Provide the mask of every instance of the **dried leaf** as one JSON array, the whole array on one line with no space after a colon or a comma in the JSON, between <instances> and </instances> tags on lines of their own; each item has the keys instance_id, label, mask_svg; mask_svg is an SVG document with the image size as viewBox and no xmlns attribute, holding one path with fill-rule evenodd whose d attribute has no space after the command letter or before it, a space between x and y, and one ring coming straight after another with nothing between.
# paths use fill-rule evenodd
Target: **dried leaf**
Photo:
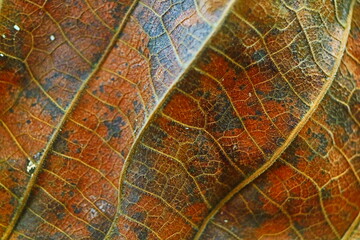
<instances>
[{"instance_id":1,"label":"dried leaf","mask_svg":"<svg viewBox=\"0 0 360 240\"><path fill-rule=\"evenodd\" d=\"M1 5L0 54L0 235L4 240L11 239L359 239L360 199L360 2L353 0L330 1L244 0L65 0L2 0Z\"/></svg>"}]
</instances>

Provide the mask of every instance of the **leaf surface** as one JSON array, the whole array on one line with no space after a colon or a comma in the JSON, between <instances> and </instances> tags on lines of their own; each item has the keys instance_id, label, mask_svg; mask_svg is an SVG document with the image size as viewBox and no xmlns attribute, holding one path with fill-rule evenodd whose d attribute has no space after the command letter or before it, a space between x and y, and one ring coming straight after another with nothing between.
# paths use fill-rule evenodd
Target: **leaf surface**
<instances>
[{"instance_id":1,"label":"leaf surface","mask_svg":"<svg viewBox=\"0 0 360 240\"><path fill-rule=\"evenodd\" d=\"M86 0L58 1L3 0L1 4L0 47L0 96L0 236L4 239L336 239L359 238L357 229L360 219L360 126L360 2L350 0L332 1L183 0L179 1L136 0L108 1Z\"/></svg>"}]
</instances>

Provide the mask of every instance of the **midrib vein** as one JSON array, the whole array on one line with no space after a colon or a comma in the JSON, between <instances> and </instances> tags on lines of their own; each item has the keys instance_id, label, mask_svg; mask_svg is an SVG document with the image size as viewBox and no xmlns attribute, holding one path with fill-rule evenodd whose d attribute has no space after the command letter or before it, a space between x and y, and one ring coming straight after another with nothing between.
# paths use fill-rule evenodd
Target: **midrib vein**
<instances>
[{"instance_id":1,"label":"midrib vein","mask_svg":"<svg viewBox=\"0 0 360 240\"><path fill-rule=\"evenodd\" d=\"M348 231L344 234L343 239L346 240L350 240L352 235L354 234L358 227L359 229L360 225L359 227L360 219L360 211L357 216L350 227L349 227Z\"/></svg>"},{"instance_id":2,"label":"midrib vein","mask_svg":"<svg viewBox=\"0 0 360 240\"><path fill-rule=\"evenodd\" d=\"M130 149L130 151L125 160L125 162L120 174L119 183L119 189L118 204L115 218L107 234L104 239L110 239L110 234L111 234L118 217L123 214L121 211L121 195L126 171L130 163L130 159L131 159L135 152L136 147L144 134L146 129L152 122L156 115L158 111L163 105L170 94L171 94L174 87L179 81L185 77L187 73L191 70L193 66L204 51L206 47L211 41L213 36L220 30L223 23L226 19L229 11L237 0L230 0L227 6L224 10L224 12L220 19L218 20L217 27L215 27L207 37L204 42L199 48L198 52L194 56L191 61L184 66L182 71L171 84L164 95L156 105L156 106L146 120L143 126L139 132Z\"/></svg>"},{"instance_id":3,"label":"midrib vein","mask_svg":"<svg viewBox=\"0 0 360 240\"><path fill-rule=\"evenodd\" d=\"M117 41L120 34L124 28L129 17L136 6L139 0L134 0L134 1L129 8L118 28L110 42L107 47L104 51L104 53L89 76L84 80L74 97L66 112L64 114L51 137L48 143L43 151L43 154L34 172L31 177L26 189L21 199L21 202L14 215L3 236L2 239L5 240L9 239L18 221L26 206L31 193L36 181L39 174L42 170L42 166L50 151L62 128L66 122L70 114L71 114L85 90L87 84L94 75L100 70L102 65L107 58L113 47Z\"/></svg>"},{"instance_id":4,"label":"midrib vein","mask_svg":"<svg viewBox=\"0 0 360 240\"><path fill-rule=\"evenodd\" d=\"M238 185L230 192L218 203L204 220L193 240L198 240L201 236L209 222L222 207L237 193L246 186L257 178L275 163L276 161L292 142L311 117L328 91L332 84L341 63L342 58L346 48L347 41L349 34L351 26L351 22L353 11L354 5L356 0L352 0L350 8L349 13L347 20L347 25L344 32L338 57L331 72L318 97L312 105L312 106L299 123L292 131L282 146L277 149L269 160L253 174Z\"/></svg>"}]
</instances>

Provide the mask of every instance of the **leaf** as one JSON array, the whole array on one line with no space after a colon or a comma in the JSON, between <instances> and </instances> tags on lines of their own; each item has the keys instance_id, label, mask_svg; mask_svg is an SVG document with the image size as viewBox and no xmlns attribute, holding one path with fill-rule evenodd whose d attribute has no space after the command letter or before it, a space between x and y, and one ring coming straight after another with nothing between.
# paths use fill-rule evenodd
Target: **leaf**
<instances>
[{"instance_id":1,"label":"leaf","mask_svg":"<svg viewBox=\"0 0 360 240\"><path fill-rule=\"evenodd\" d=\"M338 239L359 239L360 205L360 89L360 2L352 0L333 1L237 0L184 0L180 1L132 0L111 1L85 0L3 0L1 4L0 71L0 234L3 239Z\"/></svg>"}]
</instances>

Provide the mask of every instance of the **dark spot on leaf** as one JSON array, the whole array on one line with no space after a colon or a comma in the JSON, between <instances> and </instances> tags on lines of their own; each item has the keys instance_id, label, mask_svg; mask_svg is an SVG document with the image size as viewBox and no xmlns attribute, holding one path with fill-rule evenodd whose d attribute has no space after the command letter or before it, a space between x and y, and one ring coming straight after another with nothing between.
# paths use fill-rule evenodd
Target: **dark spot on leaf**
<instances>
[{"instance_id":1,"label":"dark spot on leaf","mask_svg":"<svg viewBox=\"0 0 360 240\"><path fill-rule=\"evenodd\" d=\"M262 49L261 49L257 51L253 54L253 59L257 62L266 56L266 51Z\"/></svg>"},{"instance_id":2,"label":"dark spot on leaf","mask_svg":"<svg viewBox=\"0 0 360 240\"><path fill-rule=\"evenodd\" d=\"M319 145L316 150L322 155L323 155L323 156L327 154L327 149L326 149L328 145L328 140L325 135L321 133L317 133L313 132L311 135L311 137L316 139L317 141L318 139Z\"/></svg>"},{"instance_id":3,"label":"dark spot on leaf","mask_svg":"<svg viewBox=\"0 0 360 240\"><path fill-rule=\"evenodd\" d=\"M214 130L219 132L230 131L228 130L243 128L241 123L239 119L235 114L234 110L230 102L230 101L225 94L220 94L216 99L213 109L215 115L216 127Z\"/></svg>"},{"instance_id":4,"label":"dark spot on leaf","mask_svg":"<svg viewBox=\"0 0 360 240\"><path fill-rule=\"evenodd\" d=\"M136 212L132 217L141 222L143 222L145 219L146 218L146 214L141 212Z\"/></svg>"},{"instance_id":5,"label":"dark spot on leaf","mask_svg":"<svg viewBox=\"0 0 360 240\"><path fill-rule=\"evenodd\" d=\"M68 142L65 140L68 139L71 133L68 131L63 131L65 132L60 132L59 136L58 136L53 145L54 152L55 151L61 153L65 153L69 152L68 146Z\"/></svg>"},{"instance_id":6,"label":"dark spot on leaf","mask_svg":"<svg viewBox=\"0 0 360 240\"><path fill-rule=\"evenodd\" d=\"M75 205L70 206L73 208L75 214L78 214L82 212L82 208Z\"/></svg>"},{"instance_id":7,"label":"dark spot on leaf","mask_svg":"<svg viewBox=\"0 0 360 240\"><path fill-rule=\"evenodd\" d=\"M148 230L144 228L136 227L135 226L134 230L136 234L138 239L147 239L148 235Z\"/></svg>"},{"instance_id":8,"label":"dark spot on leaf","mask_svg":"<svg viewBox=\"0 0 360 240\"><path fill-rule=\"evenodd\" d=\"M105 92L104 87L104 85L102 83L99 88L101 93L104 93Z\"/></svg>"},{"instance_id":9,"label":"dark spot on leaf","mask_svg":"<svg viewBox=\"0 0 360 240\"><path fill-rule=\"evenodd\" d=\"M322 199L326 200L331 198L332 197L331 190L327 189L328 188L325 188L321 189L321 195Z\"/></svg>"},{"instance_id":10,"label":"dark spot on leaf","mask_svg":"<svg viewBox=\"0 0 360 240\"><path fill-rule=\"evenodd\" d=\"M104 121L104 125L106 126L108 131L107 134L106 139L108 140L112 138L113 137L117 138L121 136L121 131L122 133L121 127L125 125L126 124L120 116L119 116L114 119L115 120L108 121Z\"/></svg>"},{"instance_id":11,"label":"dark spot on leaf","mask_svg":"<svg viewBox=\"0 0 360 240\"><path fill-rule=\"evenodd\" d=\"M140 114L139 113L143 107L141 103L140 103L136 100L134 101L133 102L133 106L136 114Z\"/></svg>"},{"instance_id":12,"label":"dark spot on leaf","mask_svg":"<svg viewBox=\"0 0 360 240\"><path fill-rule=\"evenodd\" d=\"M102 239L106 236L101 232L100 232L93 227L89 225L87 227L88 230L91 234L91 239L95 239L94 240L98 239Z\"/></svg>"}]
</instances>

